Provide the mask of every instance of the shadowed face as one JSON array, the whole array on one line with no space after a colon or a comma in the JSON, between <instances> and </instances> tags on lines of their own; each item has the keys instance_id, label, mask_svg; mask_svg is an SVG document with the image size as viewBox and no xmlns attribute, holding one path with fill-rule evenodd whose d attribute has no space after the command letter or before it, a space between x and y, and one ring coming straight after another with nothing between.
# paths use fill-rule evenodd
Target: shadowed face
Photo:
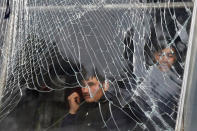
<instances>
[{"instance_id":1,"label":"shadowed face","mask_svg":"<svg viewBox=\"0 0 197 131\"><path fill-rule=\"evenodd\" d=\"M105 82L101 84L96 78L97 77L91 77L93 78L89 78L88 80L83 81L83 83L85 87L82 88L82 94L86 102L90 103L92 102L96 102L100 100L100 99L103 95L103 91L104 90L105 91L107 90L109 86L108 86L107 82L105 85ZM104 89L102 90L102 87Z\"/></svg>"},{"instance_id":2,"label":"shadowed face","mask_svg":"<svg viewBox=\"0 0 197 131\"><path fill-rule=\"evenodd\" d=\"M154 56L158 64L158 68L163 72L165 72L169 70L175 62L176 61L176 57L175 53L174 48L168 47L158 52L154 53Z\"/></svg>"}]
</instances>

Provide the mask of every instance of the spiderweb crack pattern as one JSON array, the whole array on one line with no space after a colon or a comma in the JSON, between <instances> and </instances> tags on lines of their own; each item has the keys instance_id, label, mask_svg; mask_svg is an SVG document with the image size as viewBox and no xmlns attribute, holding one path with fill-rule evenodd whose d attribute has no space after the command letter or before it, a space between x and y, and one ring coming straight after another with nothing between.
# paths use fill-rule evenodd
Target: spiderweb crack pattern
<instances>
[{"instance_id":1,"label":"spiderweb crack pattern","mask_svg":"<svg viewBox=\"0 0 197 131\"><path fill-rule=\"evenodd\" d=\"M152 131L161 130L174 130L177 118L178 106L181 89L188 38L188 34L192 12L192 8L186 5L187 1L178 1L166 0L164 1L138 0L48 0L19 0L14 2L17 8L12 8L17 15L13 24L14 30L9 60L7 67L6 83L4 86L2 93L0 118L4 118L17 104L20 100L24 89L36 90L39 92L50 92L58 90L64 90L68 88L83 88L82 81L93 73L97 79L101 76L109 83L109 90L103 93L105 98L109 103L108 105L110 116L107 121L103 115L103 110L101 105L99 105L99 112L102 118L104 127L108 128L108 121L113 121L117 130L123 130L118 121L112 109L115 107L126 115L132 123L129 130L148 130ZM0 22L0 45L2 48L4 37L3 33L7 26L2 26L4 21ZM183 7L177 8L169 5L178 2L182 2ZM158 6L142 8L143 6L150 3ZM116 101L110 100L111 96L115 97ZM133 8L124 8L131 4ZM2 19L4 13L0 13L0 19ZM161 51L170 48L170 52ZM165 63L160 62L165 58L167 59ZM0 6L6 3L0 2ZM169 64L173 58L171 66ZM156 57L158 52L158 60ZM52 128L50 126L46 129ZM164 7L159 6L164 5Z\"/></svg>"}]
</instances>

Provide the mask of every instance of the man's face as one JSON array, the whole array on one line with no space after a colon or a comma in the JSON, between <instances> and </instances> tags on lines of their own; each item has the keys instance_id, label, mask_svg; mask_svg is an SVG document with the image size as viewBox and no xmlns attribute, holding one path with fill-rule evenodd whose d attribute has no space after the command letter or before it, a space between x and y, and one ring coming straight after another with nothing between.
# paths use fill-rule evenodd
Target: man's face
<instances>
[{"instance_id":1,"label":"man's face","mask_svg":"<svg viewBox=\"0 0 197 131\"><path fill-rule=\"evenodd\" d=\"M95 102L99 101L99 99L103 96L103 92L102 88L103 88L105 92L106 90L105 83L101 84L103 85L101 86L99 81L95 78L97 77L93 77L87 80L83 81L84 87L82 89L82 94L86 102L91 103L91 102Z\"/></svg>"},{"instance_id":2,"label":"man's face","mask_svg":"<svg viewBox=\"0 0 197 131\"><path fill-rule=\"evenodd\" d=\"M154 56L156 60L158 63L158 68L163 72L165 72L169 70L175 62L176 60L176 55L174 53L174 49L169 47L167 48L166 48L162 50L159 52L154 53Z\"/></svg>"}]
</instances>

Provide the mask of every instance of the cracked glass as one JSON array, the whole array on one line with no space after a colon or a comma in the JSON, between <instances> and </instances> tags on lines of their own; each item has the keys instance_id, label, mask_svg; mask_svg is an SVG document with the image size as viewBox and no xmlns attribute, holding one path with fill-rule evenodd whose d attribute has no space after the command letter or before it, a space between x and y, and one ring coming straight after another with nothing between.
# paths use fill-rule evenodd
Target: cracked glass
<instances>
[{"instance_id":1,"label":"cracked glass","mask_svg":"<svg viewBox=\"0 0 197 131\"><path fill-rule=\"evenodd\" d=\"M1 62L5 62L0 67L1 71L2 81L1 96L0 129L11 131L41 130L46 131L67 130L81 131L108 130L131 131L142 131L175 130L180 99L189 34L193 2L188 0L95 0L15 0L11 2L8 0L0 2L0 30ZM9 5L10 11L6 13ZM4 24L7 20L9 24Z\"/></svg>"}]
</instances>

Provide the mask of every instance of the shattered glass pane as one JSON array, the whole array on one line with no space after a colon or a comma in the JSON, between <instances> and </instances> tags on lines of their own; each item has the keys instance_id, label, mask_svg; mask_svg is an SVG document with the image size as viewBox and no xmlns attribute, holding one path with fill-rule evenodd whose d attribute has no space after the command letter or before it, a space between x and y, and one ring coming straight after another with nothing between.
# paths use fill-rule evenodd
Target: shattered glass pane
<instances>
[{"instance_id":1,"label":"shattered glass pane","mask_svg":"<svg viewBox=\"0 0 197 131\"><path fill-rule=\"evenodd\" d=\"M188 44L189 32L193 5L192 1L148 0L15 0L11 2L4 0L0 9L0 41L1 50L5 56L0 58L4 64L1 69L1 75L6 79L2 81L1 96L0 129L11 131L36 130L60 130L89 131L99 130L142 131L175 130L179 105L186 55ZM9 20L8 29L3 24ZM7 34L4 41L5 33L5 29Z\"/></svg>"},{"instance_id":2,"label":"shattered glass pane","mask_svg":"<svg viewBox=\"0 0 197 131\"><path fill-rule=\"evenodd\" d=\"M6 25L7 21L5 20L4 19L5 5L6 4L0 1L0 71L1 71L2 65L1 66L2 62L2 52L3 44L5 40L5 34L7 27ZM1 75L1 72L0 73Z\"/></svg>"}]
</instances>

